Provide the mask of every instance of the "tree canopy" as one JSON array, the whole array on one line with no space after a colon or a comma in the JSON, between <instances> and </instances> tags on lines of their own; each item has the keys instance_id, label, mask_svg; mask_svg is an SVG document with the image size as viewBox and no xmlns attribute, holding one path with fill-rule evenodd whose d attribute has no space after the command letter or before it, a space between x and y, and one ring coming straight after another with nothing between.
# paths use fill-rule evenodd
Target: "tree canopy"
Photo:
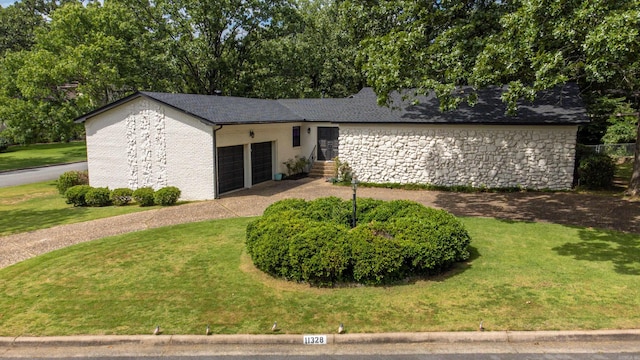
<instances>
[{"instance_id":1,"label":"tree canopy","mask_svg":"<svg viewBox=\"0 0 640 360\"><path fill-rule=\"evenodd\" d=\"M382 103L387 102L389 92L403 88L415 88L417 93L437 92L442 110L454 108L464 101L474 104L475 94L459 94L456 86L469 85L478 88L508 84L508 88L502 96L511 112L517 111L518 101L533 100L539 92L572 81L579 83L584 94L595 103L604 98L609 104L615 99L614 111L632 108L638 111L640 86L640 0L583 0L577 1L555 0L519 0L515 1L485 0L451 1L442 0L430 2L379 2L370 9L360 6L359 12L384 11L395 20L393 26L385 33L366 39L363 53L366 79L374 87ZM640 191L640 159L636 158L630 190L634 195ZM629 122L636 114L614 123L616 131L623 127L619 123ZM401 4L401 12L388 3ZM610 111L603 121L612 120ZM367 1L352 1L364 5Z\"/></svg>"},{"instance_id":2,"label":"tree canopy","mask_svg":"<svg viewBox=\"0 0 640 360\"><path fill-rule=\"evenodd\" d=\"M420 95L434 90L444 112L464 102L475 104L475 93L459 93L460 84L475 88L508 85L503 97L510 112L516 112L518 102L532 100L541 91L572 81L579 83L594 123L580 131L581 140L592 142L630 141L637 137L640 90L640 0L436 0L432 1L384 0L23 0L0 10L0 122L7 127L1 134L15 142L67 140L80 136L83 130L70 122L77 115L138 90L230 95L266 98L346 96L369 84L385 104L391 91L410 88ZM640 190L640 159L632 183Z\"/></svg>"}]
</instances>

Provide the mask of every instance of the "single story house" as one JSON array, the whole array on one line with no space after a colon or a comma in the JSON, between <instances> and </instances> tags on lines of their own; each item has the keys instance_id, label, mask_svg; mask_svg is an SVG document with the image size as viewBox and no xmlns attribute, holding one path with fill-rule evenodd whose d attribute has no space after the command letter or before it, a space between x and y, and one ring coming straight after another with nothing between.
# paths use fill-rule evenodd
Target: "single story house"
<instances>
[{"instance_id":1,"label":"single story house","mask_svg":"<svg viewBox=\"0 0 640 360\"><path fill-rule=\"evenodd\" d=\"M337 156L349 163L360 181L376 183L417 183L449 186L460 185L495 187L523 187L537 189L568 189L572 186L578 126L589 121L576 84L568 84L540 95L534 103L521 103L515 116L506 115L499 88L481 90L474 108L464 104L454 111L440 112L436 96L417 97L417 101L405 101L397 95L392 107L378 107L375 94L369 87L347 98L269 100L235 97L147 92L138 92L79 117L76 121L85 124L90 182L92 186L123 187L127 188L177 186L182 190L182 198L190 200L217 198L221 194L274 179L275 174L286 172L283 162L298 156L326 162Z\"/></svg>"}]
</instances>

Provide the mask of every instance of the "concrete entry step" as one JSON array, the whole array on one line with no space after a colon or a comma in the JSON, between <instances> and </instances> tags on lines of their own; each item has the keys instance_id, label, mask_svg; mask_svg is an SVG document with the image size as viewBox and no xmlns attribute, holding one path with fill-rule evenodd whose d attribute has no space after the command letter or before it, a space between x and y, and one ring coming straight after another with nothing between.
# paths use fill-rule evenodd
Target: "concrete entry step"
<instances>
[{"instance_id":1,"label":"concrete entry step","mask_svg":"<svg viewBox=\"0 0 640 360\"><path fill-rule=\"evenodd\" d=\"M310 171L308 176L316 178L326 178L335 176L334 165L334 161L315 161Z\"/></svg>"}]
</instances>

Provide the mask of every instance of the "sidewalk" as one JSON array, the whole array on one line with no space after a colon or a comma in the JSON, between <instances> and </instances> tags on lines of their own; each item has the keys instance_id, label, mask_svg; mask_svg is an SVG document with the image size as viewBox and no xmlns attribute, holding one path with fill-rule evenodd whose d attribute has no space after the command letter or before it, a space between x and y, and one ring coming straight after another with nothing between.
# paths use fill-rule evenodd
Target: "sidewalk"
<instances>
[{"instance_id":1,"label":"sidewalk","mask_svg":"<svg viewBox=\"0 0 640 360\"><path fill-rule=\"evenodd\" d=\"M358 355L443 354L563 354L605 354L640 353L640 330L606 330L602 331L486 332L346 334L328 334L326 345L303 345L303 335L193 335L93 336L0 338L0 357L60 357L83 356L101 357L106 356L146 356L160 357L165 356L282 355L295 356L340 355Z\"/></svg>"}]
</instances>

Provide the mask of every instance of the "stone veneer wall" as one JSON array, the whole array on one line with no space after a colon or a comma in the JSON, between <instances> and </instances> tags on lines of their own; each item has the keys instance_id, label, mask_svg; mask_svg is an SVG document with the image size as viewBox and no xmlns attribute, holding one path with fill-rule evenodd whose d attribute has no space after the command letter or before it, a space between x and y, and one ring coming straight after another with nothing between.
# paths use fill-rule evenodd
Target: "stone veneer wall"
<instances>
[{"instance_id":1,"label":"stone veneer wall","mask_svg":"<svg viewBox=\"0 0 640 360\"><path fill-rule=\"evenodd\" d=\"M448 186L461 185L477 187L501 188L521 186L525 188L558 190L572 188L577 126L522 126L424 125L420 126L404 125L397 126L375 125L366 126L340 124L340 159L349 162L360 181L375 183L427 184Z\"/></svg>"}]
</instances>

